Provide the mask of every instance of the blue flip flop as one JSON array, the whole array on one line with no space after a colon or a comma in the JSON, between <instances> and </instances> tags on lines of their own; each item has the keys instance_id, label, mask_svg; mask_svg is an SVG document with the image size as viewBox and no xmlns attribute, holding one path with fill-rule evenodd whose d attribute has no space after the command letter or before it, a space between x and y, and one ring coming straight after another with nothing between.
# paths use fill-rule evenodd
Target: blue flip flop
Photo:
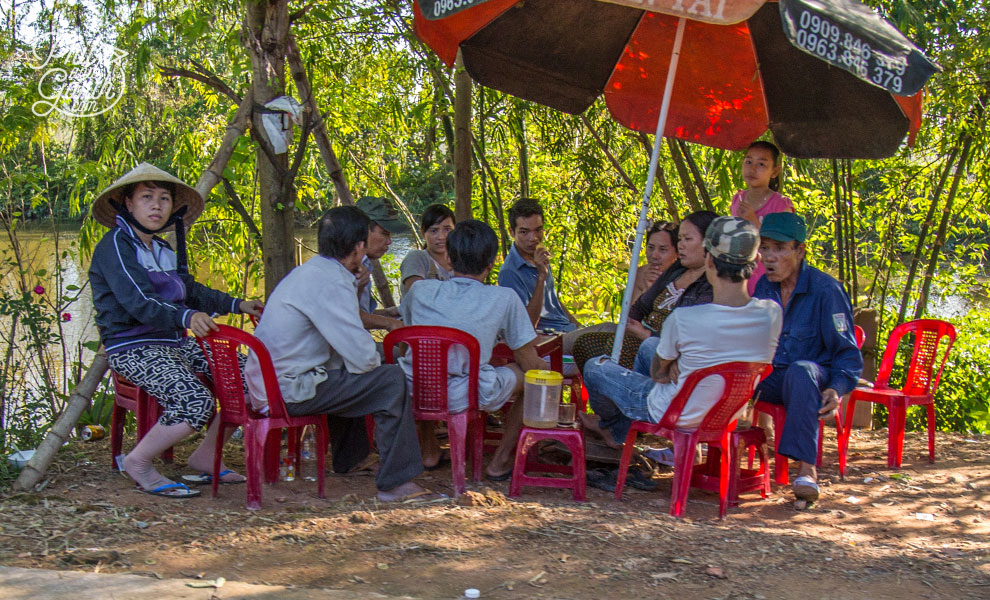
<instances>
[{"instance_id":1,"label":"blue flip flop","mask_svg":"<svg viewBox=\"0 0 990 600\"><path fill-rule=\"evenodd\" d=\"M208 485L212 483L212 475L209 473L203 473L196 475L190 474L182 475L181 478L184 482L195 485ZM247 480L233 481L226 481L222 479L224 475L235 473L231 470L228 469L223 471L219 474L221 480L218 482L222 485L227 484L243 484Z\"/></svg>"},{"instance_id":2,"label":"blue flip flop","mask_svg":"<svg viewBox=\"0 0 990 600\"><path fill-rule=\"evenodd\" d=\"M198 490L192 490L184 484L180 483L169 483L150 490L146 490L137 485L137 490L143 493L164 497L181 499L195 497L202 493Z\"/></svg>"}]
</instances>

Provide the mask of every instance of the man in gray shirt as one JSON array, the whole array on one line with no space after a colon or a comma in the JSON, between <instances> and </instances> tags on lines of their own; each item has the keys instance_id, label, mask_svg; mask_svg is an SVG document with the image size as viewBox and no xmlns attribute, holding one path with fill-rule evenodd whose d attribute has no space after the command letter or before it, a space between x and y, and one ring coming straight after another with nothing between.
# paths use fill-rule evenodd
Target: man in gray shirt
<instances>
[{"instance_id":1,"label":"man in gray shirt","mask_svg":"<svg viewBox=\"0 0 990 600\"><path fill-rule=\"evenodd\" d=\"M268 348L278 379L279 387L290 415L326 414L354 419L370 414L374 415L380 464L376 480L379 501L394 501L429 495L428 491L410 481L423 471L412 411L402 370L395 365L382 365L372 336L363 328L359 313L355 273L359 271L369 232L369 219L355 206L343 206L329 210L321 220L318 235L319 254L293 270L279 283L269 298L255 334ZM267 403L258 360L251 354L245 369L253 404L257 410L266 411ZM333 440L335 453L340 440Z\"/></svg>"},{"instance_id":2,"label":"man in gray shirt","mask_svg":"<svg viewBox=\"0 0 990 600\"><path fill-rule=\"evenodd\" d=\"M413 283L400 304L400 314L405 324L445 326L463 330L476 338L480 346L479 408L488 412L496 411L521 392L526 370L549 368L535 351L536 335L524 305L515 292L508 288L486 285L485 281L493 267L498 245L495 233L488 225L476 220L466 220L457 224L445 241L455 276L447 281L424 279ZM488 478L503 481L511 472L515 446L522 423L522 402L515 402L508 414L502 441L487 469ZM458 355L450 357L448 378L450 410L456 413L467 409L468 353L457 345ZM440 459L440 448L434 432L435 421L419 422L424 465L431 466ZM515 363L502 367L488 365L494 346L500 339L513 350ZM399 362L411 382L412 376L411 362L402 356Z\"/></svg>"}]
</instances>

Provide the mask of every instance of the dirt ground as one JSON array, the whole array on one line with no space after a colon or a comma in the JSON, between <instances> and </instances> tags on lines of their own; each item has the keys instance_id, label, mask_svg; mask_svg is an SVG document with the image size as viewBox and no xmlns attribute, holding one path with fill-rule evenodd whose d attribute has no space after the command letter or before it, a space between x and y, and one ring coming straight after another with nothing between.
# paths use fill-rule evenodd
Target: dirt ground
<instances>
[{"instance_id":1,"label":"dirt ground","mask_svg":"<svg viewBox=\"0 0 990 600\"><path fill-rule=\"evenodd\" d=\"M499 494L489 494L494 506L463 506L451 500L386 506L373 500L373 478L327 476L327 499L316 498L316 484L301 480L264 487L263 511L246 511L243 485L221 486L220 496L173 501L136 493L128 479L109 470L109 441L71 444L61 452L40 492L0 496L0 565L139 574L160 578L189 577L373 592L435 599L457 598L466 587L479 588L484 599L546 598L550 599L655 598L701 599L822 598L989 598L990 590L990 437L938 434L936 464L928 464L925 436L908 434L902 471L886 469L886 430L875 432L854 432L849 474L839 481L834 435L827 437L822 499L804 511L795 510L788 487L776 487L768 500L749 492L724 521L717 520L717 496L692 489L685 520L669 517L670 471L661 472L659 489L648 493L627 488L625 502L614 502L610 493L589 487L587 503L572 502L569 490L525 488L521 499L504 502ZM435 491L451 493L450 470L427 472L417 480ZM175 477L194 442L178 447L179 462L162 470ZM508 483L481 482L468 487L508 493ZM231 442L227 454L235 467L243 455L238 442Z\"/></svg>"}]
</instances>

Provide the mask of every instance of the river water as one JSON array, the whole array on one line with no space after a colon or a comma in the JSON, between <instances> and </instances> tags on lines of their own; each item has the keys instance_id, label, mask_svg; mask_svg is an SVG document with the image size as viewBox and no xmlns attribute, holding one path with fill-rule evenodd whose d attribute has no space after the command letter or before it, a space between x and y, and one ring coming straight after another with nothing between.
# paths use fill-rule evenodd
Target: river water
<instances>
[{"instance_id":1,"label":"river water","mask_svg":"<svg viewBox=\"0 0 990 600\"><path fill-rule=\"evenodd\" d=\"M24 284L29 291L39 285L45 288L42 301L48 311L58 311L60 319L67 314L69 320L60 320L61 336L64 341L68 363L77 360L88 366L93 353L83 347L83 343L99 340L99 335L94 320L92 296L88 286L88 274L89 260L78 257L77 239L79 232L78 224L70 224L53 227L49 225L24 226L16 232L22 267L18 266L9 236L0 230L0 285L5 293L18 293L21 285L20 271L24 272ZM386 273L390 278L395 299L399 299L398 291L399 265L406 254L415 247L415 240L411 234L393 236L392 246L381 262ZM313 256L317 247L317 229L297 229L295 235L297 242L297 254L304 261ZM15 344L15 365L19 359L29 361L34 357L22 355L25 349L23 342L10 338L10 317L0 317L0 338L3 342L0 352L5 352L8 345ZM209 273L197 272L197 280L205 284L224 289L222 283L210 277ZM48 349L54 363L62 363L62 348L56 345ZM41 381L36 369L28 369L23 376L37 384ZM62 374L54 374L61 384ZM15 337L20 338L22 327Z\"/></svg>"}]
</instances>

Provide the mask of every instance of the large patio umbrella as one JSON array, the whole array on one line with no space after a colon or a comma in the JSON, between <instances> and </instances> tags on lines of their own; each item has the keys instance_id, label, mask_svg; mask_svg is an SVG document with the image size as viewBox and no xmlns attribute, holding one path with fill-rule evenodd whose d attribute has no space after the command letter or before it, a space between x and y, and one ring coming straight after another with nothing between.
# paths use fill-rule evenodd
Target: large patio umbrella
<instances>
[{"instance_id":1,"label":"large patio umbrella","mask_svg":"<svg viewBox=\"0 0 990 600\"><path fill-rule=\"evenodd\" d=\"M613 117L631 129L656 133L613 357L618 358L662 137L666 136L731 150L741 150L769 128L781 149L790 156L806 158L878 158L892 155L908 133L915 134L921 119L921 87L938 68L896 29L857 0L638 0L414 0L415 32L450 66L460 48L467 72L481 84L573 114L583 113L602 93Z\"/></svg>"}]
</instances>

